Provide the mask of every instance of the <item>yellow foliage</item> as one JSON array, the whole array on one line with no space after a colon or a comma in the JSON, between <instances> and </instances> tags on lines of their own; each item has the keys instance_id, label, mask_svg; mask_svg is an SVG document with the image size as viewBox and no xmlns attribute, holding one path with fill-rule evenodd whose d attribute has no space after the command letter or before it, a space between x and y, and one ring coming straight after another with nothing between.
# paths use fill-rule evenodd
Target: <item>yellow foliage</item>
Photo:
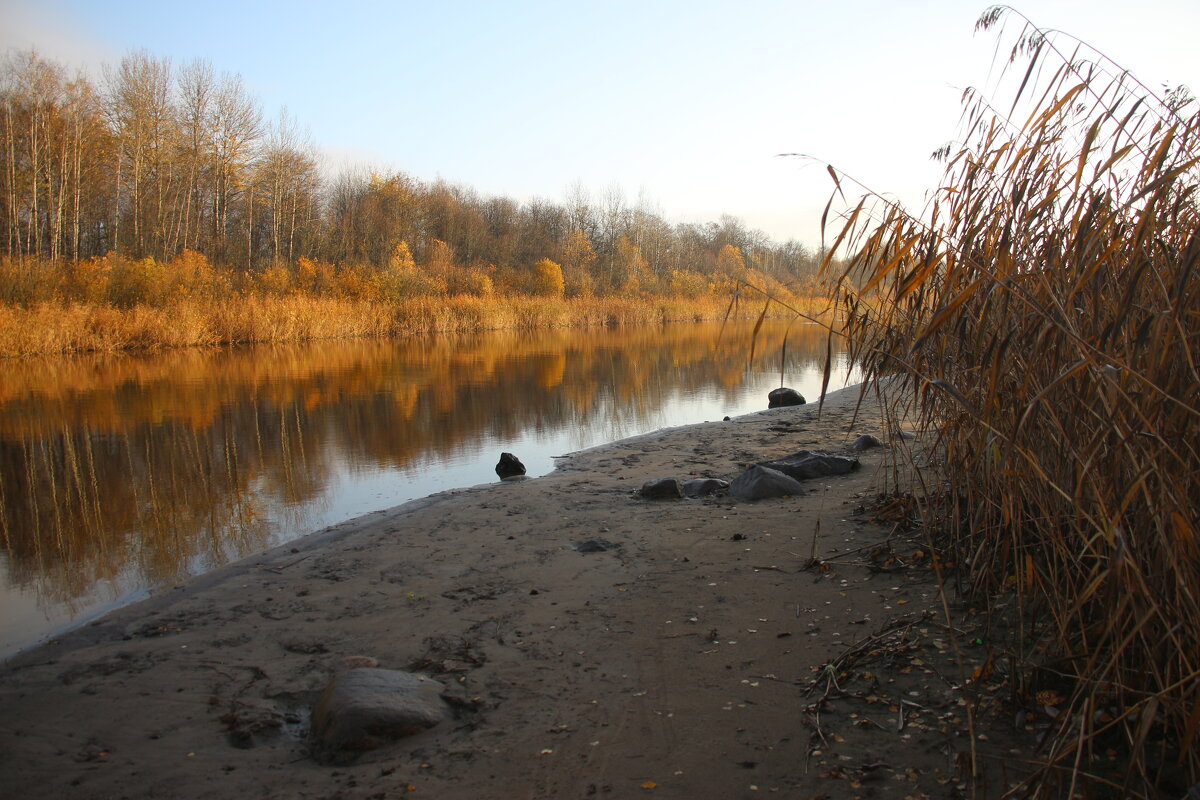
<instances>
[{"instance_id":1,"label":"yellow foliage","mask_svg":"<svg viewBox=\"0 0 1200 800\"><path fill-rule=\"evenodd\" d=\"M335 268L330 264L313 260L306 257L302 257L297 260L296 273L296 285L301 292L315 295L330 294L335 285Z\"/></svg>"},{"instance_id":2,"label":"yellow foliage","mask_svg":"<svg viewBox=\"0 0 1200 800\"><path fill-rule=\"evenodd\" d=\"M671 294L678 297L695 298L709 293L709 284L705 276L697 272L684 269L672 269L669 276L669 289Z\"/></svg>"},{"instance_id":3,"label":"yellow foliage","mask_svg":"<svg viewBox=\"0 0 1200 800\"><path fill-rule=\"evenodd\" d=\"M740 249L732 245L727 244L722 247L718 254L717 263L718 271L732 277L738 276L745 268L745 261Z\"/></svg>"},{"instance_id":4,"label":"yellow foliage","mask_svg":"<svg viewBox=\"0 0 1200 800\"><path fill-rule=\"evenodd\" d=\"M451 246L445 242L438 239L433 239L427 244L425 269L436 274L448 272L454 265L454 255Z\"/></svg>"},{"instance_id":5,"label":"yellow foliage","mask_svg":"<svg viewBox=\"0 0 1200 800\"><path fill-rule=\"evenodd\" d=\"M629 294L637 294L650 279L648 264L639 247L624 236L620 236L616 244L616 252L614 258L614 280L616 287Z\"/></svg>"},{"instance_id":6,"label":"yellow foliage","mask_svg":"<svg viewBox=\"0 0 1200 800\"><path fill-rule=\"evenodd\" d=\"M287 294L293 287L294 282L292 272L280 264L275 264L263 271L258 277L258 288L267 295L280 296Z\"/></svg>"},{"instance_id":7,"label":"yellow foliage","mask_svg":"<svg viewBox=\"0 0 1200 800\"><path fill-rule=\"evenodd\" d=\"M111 269L108 257L95 257L74 264L70 274L70 287L66 295L88 303L101 303L107 300Z\"/></svg>"},{"instance_id":8,"label":"yellow foliage","mask_svg":"<svg viewBox=\"0 0 1200 800\"><path fill-rule=\"evenodd\" d=\"M110 279L109 292L111 302L118 307L129 308L139 305L160 305L169 293L166 286L165 269L152 258L148 257L134 261L118 258L113 266Z\"/></svg>"},{"instance_id":9,"label":"yellow foliage","mask_svg":"<svg viewBox=\"0 0 1200 800\"><path fill-rule=\"evenodd\" d=\"M374 300L379 299L380 294L377 281L373 281L368 269L360 265L346 265L337 270L335 276L336 293L338 297L354 300Z\"/></svg>"},{"instance_id":10,"label":"yellow foliage","mask_svg":"<svg viewBox=\"0 0 1200 800\"><path fill-rule=\"evenodd\" d=\"M397 274L408 274L416 270L416 264L409 247L406 241L401 240L394 246L388 262L388 268L393 272Z\"/></svg>"},{"instance_id":11,"label":"yellow foliage","mask_svg":"<svg viewBox=\"0 0 1200 800\"><path fill-rule=\"evenodd\" d=\"M468 295L480 297L489 297L494 294L495 288L492 278L482 269L477 267L469 269L453 268L447 276L447 291L452 295Z\"/></svg>"},{"instance_id":12,"label":"yellow foliage","mask_svg":"<svg viewBox=\"0 0 1200 800\"><path fill-rule=\"evenodd\" d=\"M561 266L552 260L544 258L534 264L531 285L531 294L560 298L563 296L565 285Z\"/></svg>"},{"instance_id":13,"label":"yellow foliage","mask_svg":"<svg viewBox=\"0 0 1200 800\"><path fill-rule=\"evenodd\" d=\"M203 254L184 248L164 269L164 280L168 283L167 295L176 300L204 298L215 299L226 295L230 287L229 282L224 272L214 269Z\"/></svg>"}]
</instances>

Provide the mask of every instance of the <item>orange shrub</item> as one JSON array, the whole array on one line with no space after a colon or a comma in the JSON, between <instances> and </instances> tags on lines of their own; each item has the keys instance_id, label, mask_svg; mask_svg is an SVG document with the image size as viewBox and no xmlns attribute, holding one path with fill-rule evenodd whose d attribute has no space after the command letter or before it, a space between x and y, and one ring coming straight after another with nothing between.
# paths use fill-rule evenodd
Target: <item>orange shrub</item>
<instances>
[{"instance_id":1,"label":"orange shrub","mask_svg":"<svg viewBox=\"0 0 1200 800\"><path fill-rule=\"evenodd\" d=\"M534 264L532 277L530 283L530 293L535 295L562 298L565 286L561 265L547 258L543 258Z\"/></svg>"}]
</instances>

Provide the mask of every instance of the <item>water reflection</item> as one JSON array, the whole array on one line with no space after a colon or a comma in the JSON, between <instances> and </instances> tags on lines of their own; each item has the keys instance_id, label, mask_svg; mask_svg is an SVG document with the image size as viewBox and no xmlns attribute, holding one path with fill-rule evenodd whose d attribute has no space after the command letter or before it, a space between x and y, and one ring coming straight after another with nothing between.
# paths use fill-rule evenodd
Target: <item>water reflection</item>
<instances>
[{"instance_id":1,"label":"water reflection","mask_svg":"<svg viewBox=\"0 0 1200 800\"><path fill-rule=\"evenodd\" d=\"M765 325L749 362L751 325L730 324L718 338L719 325L497 333L465 337L345 341L214 351L182 351L150 356L49 359L5 364L0 389L0 528L4 549L1 597L8 612L0 628L0 658L132 596L341 520L447 488L495 480L492 468L501 449L515 451L536 475L552 470L552 456L645 431L759 409L781 376L808 395L816 394L826 337L813 326Z\"/></svg>"}]
</instances>

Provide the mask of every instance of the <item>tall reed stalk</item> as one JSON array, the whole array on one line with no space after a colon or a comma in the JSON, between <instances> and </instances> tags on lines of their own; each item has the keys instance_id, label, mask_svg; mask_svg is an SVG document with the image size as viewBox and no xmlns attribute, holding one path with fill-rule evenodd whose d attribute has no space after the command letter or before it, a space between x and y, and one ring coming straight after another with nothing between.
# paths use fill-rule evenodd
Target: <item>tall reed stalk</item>
<instances>
[{"instance_id":1,"label":"tall reed stalk","mask_svg":"<svg viewBox=\"0 0 1200 800\"><path fill-rule=\"evenodd\" d=\"M974 91L964 94L963 140L942 150L945 176L919 219L870 192L848 211L835 236L837 251L850 254L835 276L854 352L870 379L890 376L916 398L927 429L937 432L951 511L944 541L968 570L974 596L997 607L1015 597L1020 615L1011 646L1014 697L1046 725L1033 776L1021 787L1029 796L1181 796L1200 783L1200 208L1200 116L1185 89L1158 97L1098 52L1062 33L1043 31L1009 8L993 7L980 18L976 29L995 32L1005 46L1010 100L998 108ZM840 195L850 182L832 170Z\"/></svg>"}]
</instances>

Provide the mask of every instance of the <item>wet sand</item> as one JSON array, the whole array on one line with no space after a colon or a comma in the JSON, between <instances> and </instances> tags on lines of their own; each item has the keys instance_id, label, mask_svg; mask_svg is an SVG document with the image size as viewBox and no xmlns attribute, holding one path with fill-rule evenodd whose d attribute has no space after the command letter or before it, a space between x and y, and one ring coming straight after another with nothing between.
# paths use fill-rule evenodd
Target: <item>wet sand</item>
<instances>
[{"instance_id":1,"label":"wet sand","mask_svg":"<svg viewBox=\"0 0 1200 800\"><path fill-rule=\"evenodd\" d=\"M887 437L877 404L852 389L831 395L821 415L813 404L658 432L568 456L550 476L447 492L336 526L169 589L19 656L0 667L0 796L30 798L564 798L653 796L666 798L971 796L973 762L994 786L1013 775L1018 747L987 684L967 685L985 658L970 611L940 597L921 529L906 532L904 505L874 501L909 485L911 461L921 461L921 441ZM313 757L307 729L311 704L334 674L368 660L386 668L419 670L446 684L456 715L426 732L335 763ZM876 434L890 445L860 453L862 468L848 475L808 481L801 496L746 502L727 497L650 502L636 493L644 481L665 477L734 479L747 464L807 449L846 454L858 433Z\"/></svg>"}]
</instances>

